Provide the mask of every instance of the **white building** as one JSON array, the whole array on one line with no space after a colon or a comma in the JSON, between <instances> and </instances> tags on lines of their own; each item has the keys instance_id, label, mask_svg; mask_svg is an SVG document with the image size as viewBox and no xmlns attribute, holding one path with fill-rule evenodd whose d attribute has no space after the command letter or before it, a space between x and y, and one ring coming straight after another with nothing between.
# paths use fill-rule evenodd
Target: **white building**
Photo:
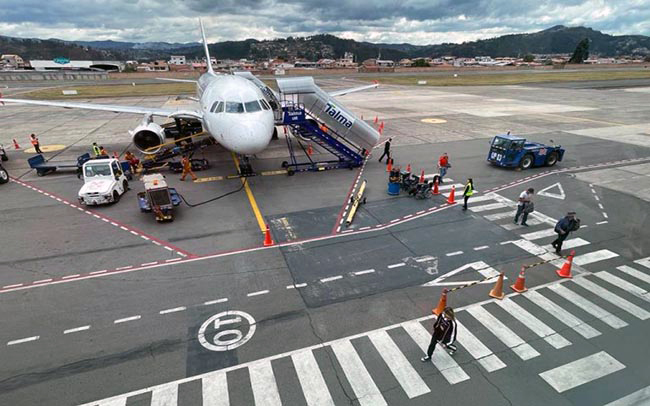
<instances>
[{"instance_id":1,"label":"white building","mask_svg":"<svg viewBox=\"0 0 650 406\"><path fill-rule=\"evenodd\" d=\"M169 64L172 65L185 65L186 63L186 57L183 55L171 55L170 57Z\"/></svg>"}]
</instances>

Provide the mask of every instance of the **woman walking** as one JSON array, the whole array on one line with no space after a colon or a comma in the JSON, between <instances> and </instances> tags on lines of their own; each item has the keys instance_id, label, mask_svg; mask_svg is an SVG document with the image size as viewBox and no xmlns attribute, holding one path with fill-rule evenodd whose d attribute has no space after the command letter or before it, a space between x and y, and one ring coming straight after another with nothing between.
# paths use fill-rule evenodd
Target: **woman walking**
<instances>
[{"instance_id":1,"label":"woman walking","mask_svg":"<svg viewBox=\"0 0 650 406\"><path fill-rule=\"evenodd\" d=\"M467 211L467 207L468 199L473 195L474 191L473 179L469 177L463 193L464 199L464 204L462 209Z\"/></svg>"},{"instance_id":2,"label":"woman walking","mask_svg":"<svg viewBox=\"0 0 650 406\"><path fill-rule=\"evenodd\" d=\"M454 312L451 307L446 307L436 320L434 324L432 338L427 351L426 356L421 358L422 363L430 360L436 345L438 342L446 347L451 355L456 352L456 347L453 343L455 342L457 329Z\"/></svg>"}]
</instances>

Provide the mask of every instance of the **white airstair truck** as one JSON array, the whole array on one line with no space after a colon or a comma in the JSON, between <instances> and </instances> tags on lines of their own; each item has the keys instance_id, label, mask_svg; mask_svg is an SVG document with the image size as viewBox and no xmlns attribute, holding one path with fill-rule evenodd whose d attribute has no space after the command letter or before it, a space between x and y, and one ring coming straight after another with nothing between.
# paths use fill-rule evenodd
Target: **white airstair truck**
<instances>
[{"instance_id":1,"label":"white airstair truck","mask_svg":"<svg viewBox=\"0 0 650 406\"><path fill-rule=\"evenodd\" d=\"M78 193L78 199L81 204L88 205L98 205L118 202L123 194L128 190L128 182L127 177L123 168L118 160L113 158L105 159L92 159L83 164L82 170L84 183Z\"/></svg>"}]
</instances>

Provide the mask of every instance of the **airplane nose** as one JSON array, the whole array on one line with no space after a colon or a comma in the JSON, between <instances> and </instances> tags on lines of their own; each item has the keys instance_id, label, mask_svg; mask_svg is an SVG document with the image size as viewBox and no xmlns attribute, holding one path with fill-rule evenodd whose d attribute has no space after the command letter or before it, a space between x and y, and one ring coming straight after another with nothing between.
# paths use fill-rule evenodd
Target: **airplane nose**
<instances>
[{"instance_id":1,"label":"airplane nose","mask_svg":"<svg viewBox=\"0 0 650 406\"><path fill-rule=\"evenodd\" d=\"M270 141L272 134L272 130L269 130L263 123L257 122L253 122L249 123L242 123L233 125L231 129L231 133L234 138L233 146L232 150L240 154L254 154L260 152L266 148Z\"/></svg>"}]
</instances>

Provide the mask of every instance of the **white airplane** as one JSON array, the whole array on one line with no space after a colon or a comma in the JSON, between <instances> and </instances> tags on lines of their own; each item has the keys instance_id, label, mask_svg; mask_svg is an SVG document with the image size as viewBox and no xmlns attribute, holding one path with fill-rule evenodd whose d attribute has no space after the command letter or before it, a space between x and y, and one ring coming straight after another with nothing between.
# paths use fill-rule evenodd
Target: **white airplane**
<instances>
[{"instance_id":1,"label":"white airplane","mask_svg":"<svg viewBox=\"0 0 650 406\"><path fill-rule=\"evenodd\" d=\"M84 109L123 113L144 114L143 122L132 131L133 143L142 152L155 153L165 141L164 129L152 120L154 116L177 119L196 120L200 121L204 128L216 141L229 150L242 155L254 154L266 149L275 131L275 120L271 105L259 87L244 77L233 74L218 75L212 68L208 45L202 23L199 19L206 60L207 72L199 77L198 81L177 79L166 79L173 81L197 83L197 97L192 99L199 102L199 110L187 110L87 103L64 102L3 98L1 102ZM355 88L333 92L331 97L377 87L377 83Z\"/></svg>"}]
</instances>

